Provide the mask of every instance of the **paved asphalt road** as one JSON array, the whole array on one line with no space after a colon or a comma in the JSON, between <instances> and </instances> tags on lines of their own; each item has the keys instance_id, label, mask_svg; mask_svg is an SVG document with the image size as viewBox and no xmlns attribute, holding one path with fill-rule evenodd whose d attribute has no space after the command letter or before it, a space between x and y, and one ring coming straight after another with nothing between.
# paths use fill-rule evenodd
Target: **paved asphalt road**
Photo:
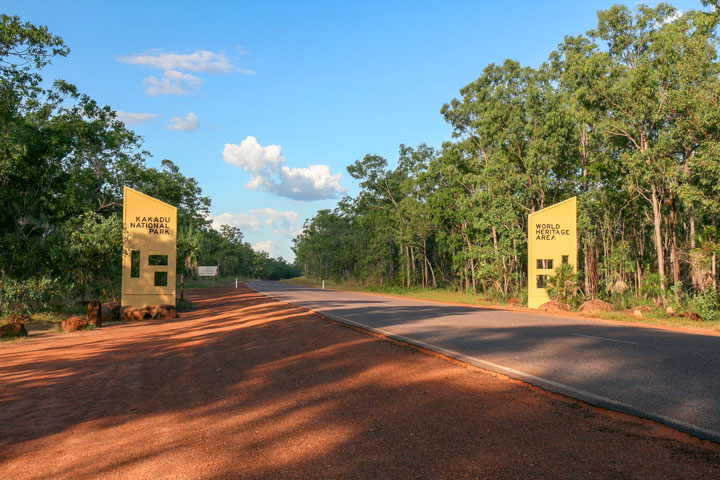
<instances>
[{"instance_id":1,"label":"paved asphalt road","mask_svg":"<svg viewBox=\"0 0 720 480\"><path fill-rule=\"evenodd\" d=\"M495 371L600 406L652 419L702 438L720 442L720 336L631 326L606 322L473 307L295 286L274 282L247 282L251 288L281 300L319 312L335 320L360 326L446 354L486 369Z\"/></svg>"}]
</instances>

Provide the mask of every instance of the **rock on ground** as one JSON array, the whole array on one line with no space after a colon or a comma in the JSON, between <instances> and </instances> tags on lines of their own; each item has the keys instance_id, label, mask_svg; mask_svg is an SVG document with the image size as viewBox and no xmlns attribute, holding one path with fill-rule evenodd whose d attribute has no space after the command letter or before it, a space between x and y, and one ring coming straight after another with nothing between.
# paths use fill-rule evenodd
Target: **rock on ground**
<instances>
[{"instance_id":1,"label":"rock on ground","mask_svg":"<svg viewBox=\"0 0 720 480\"><path fill-rule=\"evenodd\" d=\"M585 313L594 313L601 312L614 311L614 307L607 302L603 301L599 299L594 299L585 302L579 307L578 311Z\"/></svg>"},{"instance_id":2,"label":"rock on ground","mask_svg":"<svg viewBox=\"0 0 720 480\"><path fill-rule=\"evenodd\" d=\"M97 327L102 327L101 307L101 303L98 301L90 301L88 304L88 310L87 319L89 323Z\"/></svg>"},{"instance_id":3,"label":"rock on ground","mask_svg":"<svg viewBox=\"0 0 720 480\"><path fill-rule=\"evenodd\" d=\"M15 321L17 322L11 322L7 324L0 327L0 338L24 337L28 335L28 332L25 327L23 323Z\"/></svg>"},{"instance_id":4,"label":"rock on ground","mask_svg":"<svg viewBox=\"0 0 720 480\"><path fill-rule=\"evenodd\" d=\"M543 304L538 307L538 310L549 312L553 312L570 311L570 307L567 305L557 301L551 301Z\"/></svg>"},{"instance_id":5,"label":"rock on ground","mask_svg":"<svg viewBox=\"0 0 720 480\"><path fill-rule=\"evenodd\" d=\"M144 309L133 307L125 306L127 307L121 307L120 314L120 319L126 321L135 321L146 320L152 318L151 313Z\"/></svg>"},{"instance_id":6,"label":"rock on ground","mask_svg":"<svg viewBox=\"0 0 720 480\"><path fill-rule=\"evenodd\" d=\"M176 313L176 307L173 305L166 304L156 305L154 313L152 318L162 320L168 320L176 318L177 314Z\"/></svg>"},{"instance_id":7,"label":"rock on ground","mask_svg":"<svg viewBox=\"0 0 720 480\"><path fill-rule=\"evenodd\" d=\"M121 304L114 302L107 302L101 304L101 318L103 322L120 321L120 316Z\"/></svg>"},{"instance_id":8,"label":"rock on ground","mask_svg":"<svg viewBox=\"0 0 720 480\"><path fill-rule=\"evenodd\" d=\"M62 328L64 332L69 332L86 329L88 325L88 321L86 321L78 317L71 317L62 322Z\"/></svg>"}]
</instances>

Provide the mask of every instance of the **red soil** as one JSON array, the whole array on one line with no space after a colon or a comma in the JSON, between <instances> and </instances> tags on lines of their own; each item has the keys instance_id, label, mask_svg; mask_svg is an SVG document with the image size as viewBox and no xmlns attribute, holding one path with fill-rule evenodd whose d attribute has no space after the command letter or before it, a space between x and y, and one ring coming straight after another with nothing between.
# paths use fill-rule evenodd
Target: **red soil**
<instances>
[{"instance_id":1,"label":"red soil","mask_svg":"<svg viewBox=\"0 0 720 480\"><path fill-rule=\"evenodd\" d=\"M198 309L173 321L136 323L0 345L0 476L4 479L157 478L568 478L720 478L720 445L690 438L654 423L594 408L464 364L344 327L307 312L266 298L243 287L192 291L191 297Z\"/></svg>"}]
</instances>

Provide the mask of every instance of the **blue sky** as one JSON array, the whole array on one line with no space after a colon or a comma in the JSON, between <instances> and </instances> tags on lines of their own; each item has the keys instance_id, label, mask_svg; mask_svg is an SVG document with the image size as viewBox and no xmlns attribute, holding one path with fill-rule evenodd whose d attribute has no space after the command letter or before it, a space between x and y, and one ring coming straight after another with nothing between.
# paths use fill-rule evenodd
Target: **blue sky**
<instances>
[{"instance_id":1,"label":"blue sky","mask_svg":"<svg viewBox=\"0 0 720 480\"><path fill-rule=\"evenodd\" d=\"M443 104L458 96L458 90L478 77L487 65L509 58L537 67L567 35L576 35L596 26L596 12L618 2L606 1L426 2L422 1L202 2L0 1L0 11L49 28L72 48L69 57L57 59L43 74L47 79L62 78L77 85L81 91L119 111L130 127L144 138L144 147L154 155L149 164L156 167L164 157L174 161L185 175L195 178L212 201L211 212L217 222L239 226L249 243L274 255L292 259L291 240L301 229L304 221L322 208L333 208L341 196L359 191L344 168L369 153L385 156L393 165L400 144L416 146L423 142L437 148L452 135L439 112ZM683 10L702 8L699 0L669 2Z\"/></svg>"}]
</instances>

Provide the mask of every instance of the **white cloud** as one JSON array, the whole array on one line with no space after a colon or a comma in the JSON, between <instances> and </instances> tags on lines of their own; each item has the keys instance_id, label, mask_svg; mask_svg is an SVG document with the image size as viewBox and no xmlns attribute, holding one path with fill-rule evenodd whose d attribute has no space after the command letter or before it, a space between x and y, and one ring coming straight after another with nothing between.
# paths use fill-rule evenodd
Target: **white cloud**
<instances>
[{"instance_id":1,"label":"white cloud","mask_svg":"<svg viewBox=\"0 0 720 480\"><path fill-rule=\"evenodd\" d=\"M116 111L117 119L121 121L127 125L132 125L142 123L150 120L158 116L158 114L148 113L136 113L121 111Z\"/></svg>"},{"instance_id":2,"label":"white cloud","mask_svg":"<svg viewBox=\"0 0 720 480\"><path fill-rule=\"evenodd\" d=\"M227 225L234 226L246 231L257 232L262 229L267 228L272 228L272 232L277 235L293 238L302 232L302 227L298 222L298 213L293 211L281 211L269 208L251 210L247 212L242 212L233 214L225 213L218 215L212 217L212 227L219 230L221 225Z\"/></svg>"},{"instance_id":3,"label":"white cloud","mask_svg":"<svg viewBox=\"0 0 720 480\"><path fill-rule=\"evenodd\" d=\"M330 169L328 165L308 165L308 168L290 168L284 165L278 173L281 182L273 185L272 192L282 196L297 199L303 199L303 197L313 196L305 199L324 199L337 197L339 192L346 190L340 184L342 174L331 174Z\"/></svg>"},{"instance_id":4,"label":"white cloud","mask_svg":"<svg viewBox=\"0 0 720 480\"><path fill-rule=\"evenodd\" d=\"M269 145L264 147L259 144L255 137L249 136L238 145L226 143L223 152L223 157L227 163L238 166L250 172L252 177L246 187L252 189L268 190L271 184L271 178L274 174L286 160L281 154L281 147L277 145Z\"/></svg>"},{"instance_id":5,"label":"white cloud","mask_svg":"<svg viewBox=\"0 0 720 480\"><path fill-rule=\"evenodd\" d=\"M200 125L198 118L192 111L187 116L183 117L176 116L171 118L168 128L175 131L193 131L198 129Z\"/></svg>"},{"instance_id":6,"label":"white cloud","mask_svg":"<svg viewBox=\"0 0 720 480\"><path fill-rule=\"evenodd\" d=\"M175 70L164 71L162 77L158 78L152 75L147 77L142 81L145 88L145 93L152 96L156 96L161 94L168 95L188 95L198 91L202 88L203 79L190 74L186 74Z\"/></svg>"},{"instance_id":7,"label":"white cloud","mask_svg":"<svg viewBox=\"0 0 720 480\"><path fill-rule=\"evenodd\" d=\"M153 51L142 54L137 54L117 58L121 62L146 66L166 71L173 70L178 70L198 72L203 72L213 74L228 74L232 72L234 67L228 58L224 53L216 53L205 50L196 50L190 54L181 54L158 51Z\"/></svg>"},{"instance_id":8,"label":"white cloud","mask_svg":"<svg viewBox=\"0 0 720 480\"><path fill-rule=\"evenodd\" d=\"M310 165L306 168L291 168L283 165L286 160L281 154L281 147L277 145L260 146L255 137L249 136L238 145L226 143L223 152L224 160L230 164L238 166L251 173L251 179L245 186L250 189L260 190L296 200L314 200L335 198L347 190L339 184L343 174L332 174L328 165Z\"/></svg>"},{"instance_id":9,"label":"white cloud","mask_svg":"<svg viewBox=\"0 0 720 480\"><path fill-rule=\"evenodd\" d=\"M658 29L665 25L669 24L674 22L683 16L683 12L680 8L671 14L666 17L661 21L656 21L654 24L654 28Z\"/></svg>"},{"instance_id":10,"label":"white cloud","mask_svg":"<svg viewBox=\"0 0 720 480\"><path fill-rule=\"evenodd\" d=\"M233 72L249 75L256 74L253 70L236 67L228 56L221 52L213 52L206 50L196 50L192 53L182 54L155 50L139 54L117 57L117 61L162 70L162 76L151 75L143 79L146 94L154 96L161 95L186 95L198 91L202 88L203 80L197 76L186 72L194 72L218 75L227 75ZM241 48L237 51L241 54L248 54Z\"/></svg>"},{"instance_id":11,"label":"white cloud","mask_svg":"<svg viewBox=\"0 0 720 480\"><path fill-rule=\"evenodd\" d=\"M268 253L271 257L275 257L275 246L273 240L269 240L265 241L258 241L253 245L253 249L257 252L261 252L263 251Z\"/></svg>"}]
</instances>

